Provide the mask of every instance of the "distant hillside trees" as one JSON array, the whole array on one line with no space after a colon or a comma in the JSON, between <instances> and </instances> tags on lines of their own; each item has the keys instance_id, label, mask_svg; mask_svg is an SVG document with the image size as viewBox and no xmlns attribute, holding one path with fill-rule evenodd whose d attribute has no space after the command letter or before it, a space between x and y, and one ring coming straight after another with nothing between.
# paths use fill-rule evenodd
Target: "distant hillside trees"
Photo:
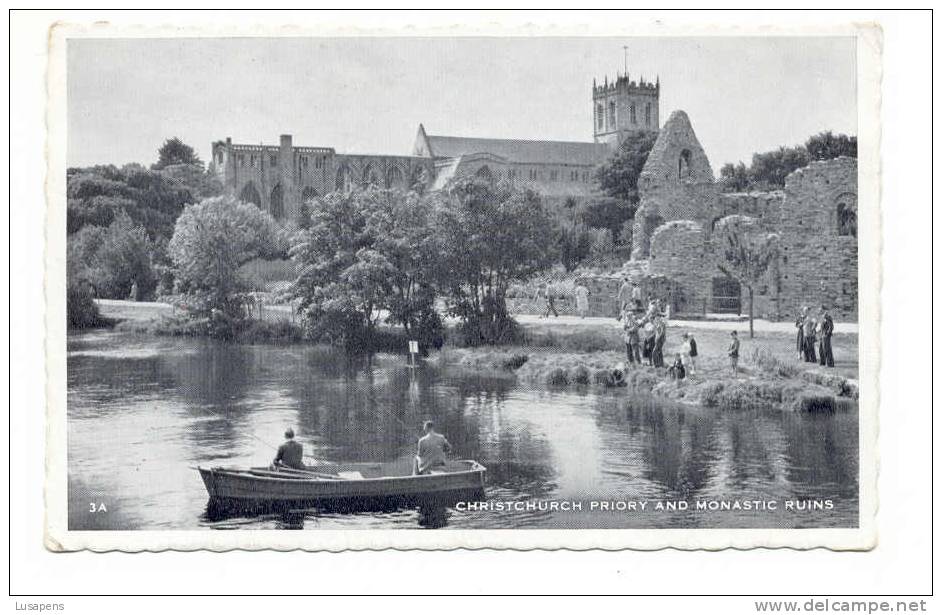
<instances>
[{"instance_id":1,"label":"distant hillside trees","mask_svg":"<svg viewBox=\"0 0 942 615\"><path fill-rule=\"evenodd\" d=\"M857 137L825 131L811 137L802 145L791 147L781 147L776 150L754 154L749 168L742 162L725 164L720 171L720 181L725 192L738 192L754 190L770 190L784 188L785 178L794 171L807 165L812 161L826 160L842 156L857 157Z\"/></svg>"}]
</instances>

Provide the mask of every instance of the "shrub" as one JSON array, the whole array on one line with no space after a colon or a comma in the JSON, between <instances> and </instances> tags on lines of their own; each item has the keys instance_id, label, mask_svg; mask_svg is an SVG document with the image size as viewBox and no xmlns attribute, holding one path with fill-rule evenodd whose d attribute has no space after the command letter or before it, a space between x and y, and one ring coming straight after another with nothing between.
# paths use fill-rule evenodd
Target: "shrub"
<instances>
[{"instance_id":1,"label":"shrub","mask_svg":"<svg viewBox=\"0 0 942 615\"><path fill-rule=\"evenodd\" d=\"M511 356L505 359L502 363L502 368L510 370L516 370L523 366L529 359L528 355L524 354L512 354Z\"/></svg>"},{"instance_id":2,"label":"shrub","mask_svg":"<svg viewBox=\"0 0 942 615\"><path fill-rule=\"evenodd\" d=\"M553 386L563 386L569 384L569 375L565 369L557 367L552 369L547 373L546 380L546 384Z\"/></svg>"},{"instance_id":3,"label":"shrub","mask_svg":"<svg viewBox=\"0 0 942 615\"><path fill-rule=\"evenodd\" d=\"M590 375L589 371L587 367L583 365L579 365L573 370L572 377L572 381L577 384L589 384L590 380Z\"/></svg>"},{"instance_id":4,"label":"shrub","mask_svg":"<svg viewBox=\"0 0 942 615\"><path fill-rule=\"evenodd\" d=\"M67 286L67 320L69 328L92 328L110 325L110 321L102 317L97 306L94 301L94 296L92 290L87 284L70 280Z\"/></svg>"},{"instance_id":5,"label":"shrub","mask_svg":"<svg viewBox=\"0 0 942 615\"><path fill-rule=\"evenodd\" d=\"M797 377L801 370L796 366L792 364L784 362L780 359L774 356L768 348L762 347L754 347L752 353L752 360L753 364L763 371L770 374L785 378L790 378Z\"/></svg>"}]
</instances>

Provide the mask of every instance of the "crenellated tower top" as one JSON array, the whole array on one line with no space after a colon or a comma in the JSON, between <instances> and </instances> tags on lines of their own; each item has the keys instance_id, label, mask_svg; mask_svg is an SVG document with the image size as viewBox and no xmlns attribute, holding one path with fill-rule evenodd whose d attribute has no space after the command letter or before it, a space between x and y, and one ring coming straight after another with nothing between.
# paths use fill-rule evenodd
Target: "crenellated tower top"
<instances>
[{"instance_id":1,"label":"crenellated tower top","mask_svg":"<svg viewBox=\"0 0 942 615\"><path fill-rule=\"evenodd\" d=\"M607 74L602 81L593 80L592 94L593 106L593 133L596 142L609 144L613 149L618 147L631 133L659 130L659 105L660 83L658 75L653 83L642 76L635 82L627 71L623 74L616 73L615 80L610 80Z\"/></svg>"}]
</instances>

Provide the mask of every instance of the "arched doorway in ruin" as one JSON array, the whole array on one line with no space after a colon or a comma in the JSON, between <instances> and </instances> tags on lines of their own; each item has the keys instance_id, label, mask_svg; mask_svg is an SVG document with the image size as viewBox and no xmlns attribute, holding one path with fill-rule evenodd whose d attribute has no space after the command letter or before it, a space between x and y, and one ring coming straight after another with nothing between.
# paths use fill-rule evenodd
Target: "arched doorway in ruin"
<instances>
[{"instance_id":1,"label":"arched doorway in ruin","mask_svg":"<svg viewBox=\"0 0 942 615\"><path fill-rule=\"evenodd\" d=\"M716 313L742 314L742 293L741 284L736 280L730 277L725 276L715 277L712 281L711 312Z\"/></svg>"},{"instance_id":2,"label":"arched doorway in ruin","mask_svg":"<svg viewBox=\"0 0 942 615\"><path fill-rule=\"evenodd\" d=\"M239 196L239 200L246 203L252 203L259 207L261 207L262 200L260 194L253 184L250 180L243 188Z\"/></svg>"}]
</instances>

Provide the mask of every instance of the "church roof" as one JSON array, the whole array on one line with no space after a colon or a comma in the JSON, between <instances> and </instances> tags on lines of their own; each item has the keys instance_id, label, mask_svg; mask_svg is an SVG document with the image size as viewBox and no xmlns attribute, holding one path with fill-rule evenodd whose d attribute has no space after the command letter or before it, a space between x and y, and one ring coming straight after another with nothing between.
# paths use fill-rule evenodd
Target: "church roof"
<instances>
[{"instance_id":1,"label":"church roof","mask_svg":"<svg viewBox=\"0 0 942 615\"><path fill-rule=\"evenodd\" d=\"M510 162L521 163L596 165L604 161L611 151L607 145L587 142L545 141L477 138L429 135L427 137L433 158L448 158L477 153L489 153L505 158Z\"/></svg>"}]
</instances>

